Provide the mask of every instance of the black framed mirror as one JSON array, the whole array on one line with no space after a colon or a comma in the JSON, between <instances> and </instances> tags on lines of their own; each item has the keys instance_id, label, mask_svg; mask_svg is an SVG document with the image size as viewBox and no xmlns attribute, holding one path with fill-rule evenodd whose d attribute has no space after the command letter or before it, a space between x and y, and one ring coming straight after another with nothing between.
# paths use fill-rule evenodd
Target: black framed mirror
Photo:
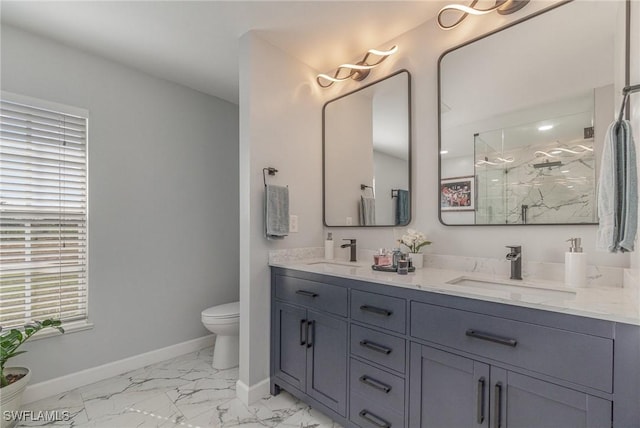
<instances>
[{"instance_id":1,"label":"black framed mirror","mask_svg":"<svg viewBox=\"0 0 640 428\"><path fill-rule=\"evenodd\" d=\"M407 70L401 70L382 79L326 103L323 108L323 221L326 226L337 227L371 227L407 225L411 219L411 76Z\"/></svg>"},{"instance_id":2,"label":"black framed mirror","mask_svg":"<svg viewBox=\"0 0 640 428\"><path fill-rule=\"evenodd\" d=\"M614 82L622 82L616 77L623 67L625 1L593 2L570 2L560 3L486 35L444 52L438 61L439 117L439 219L446 225L597 224L596 183L603 135L614 116L615 97Z\"/></svg>"}]
</instances>

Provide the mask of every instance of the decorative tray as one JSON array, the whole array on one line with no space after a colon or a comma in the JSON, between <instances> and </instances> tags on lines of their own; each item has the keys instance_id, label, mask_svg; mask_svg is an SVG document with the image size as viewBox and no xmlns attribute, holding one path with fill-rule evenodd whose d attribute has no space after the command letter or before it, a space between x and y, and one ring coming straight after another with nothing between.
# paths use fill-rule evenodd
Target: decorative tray
<instances>
[{"instance_id":1,"label":"decorative tray","mask_svg":"<svg viewBox=\"0 0 640 428\"><path fill-rule=\"evenodd\" d=\"M372 265L371 268L376 271L391 272L397 272L397 268L395 268L391 266L384 266ZM413 266L409 266L408 270L409 272L413 272L415 271L415 267Z\"/></svg>"}]
</instances>

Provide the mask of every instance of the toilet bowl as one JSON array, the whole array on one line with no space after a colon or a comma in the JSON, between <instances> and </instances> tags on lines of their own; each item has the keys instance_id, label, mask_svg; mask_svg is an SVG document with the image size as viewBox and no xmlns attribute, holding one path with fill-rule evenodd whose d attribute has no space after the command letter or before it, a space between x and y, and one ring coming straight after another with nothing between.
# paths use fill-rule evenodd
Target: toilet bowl
<instances>
[{"instance_id":1,"label":"toilet bowl","mask_svg":"<svg viewBox=\"0 0 640 428\"><path fill-rule=\"evenodd\" d=\"M201 317L203 325L211 332L216 334L216 338L213 356L212 366L217 369L225 369L237 366L239 361L239 302L233 302L208 308L201 312Z\"/></svg>"}]
</instances>

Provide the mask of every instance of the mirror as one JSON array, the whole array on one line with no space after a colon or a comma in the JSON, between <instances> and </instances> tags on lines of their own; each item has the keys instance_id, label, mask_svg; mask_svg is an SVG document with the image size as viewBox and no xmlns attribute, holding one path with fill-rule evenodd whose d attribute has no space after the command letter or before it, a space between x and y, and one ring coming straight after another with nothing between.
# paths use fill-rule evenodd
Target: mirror
<instances>
[{"instance_id":1,"label":"mirror","mask_svg":"<svg viewBox=\"0 0 640 428\"><path fill-rule=\"evenodd\" d=\"M597 224L596 185L602 140L607 127L614 119L614 74L621 71L614 66L622 57L620 49L624 26L618 24L625 2L576 2L559 5L444 53L439 59L440 181L440 221L446 225Z\"/></svg>"},{"instance_id":2,"label":"mirror","mask_svg":"<svg viewBox=\"0 0 640 428\"><path fill-rule=\"evenodd\" d=\"M326 103L323 110L323 218L326 226L394 226L409 224L411 216L410 167L411 163L410 124L410 75L408 71L401 70L385 78Z\"/></svg>"}]
</instances>

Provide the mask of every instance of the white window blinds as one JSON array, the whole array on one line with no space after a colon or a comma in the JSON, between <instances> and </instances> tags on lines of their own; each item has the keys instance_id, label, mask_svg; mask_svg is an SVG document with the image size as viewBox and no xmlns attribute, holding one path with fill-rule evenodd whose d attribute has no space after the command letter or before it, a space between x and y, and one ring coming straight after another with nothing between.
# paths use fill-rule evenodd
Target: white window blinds
<instances>
[{"instance_id":1,"label":"white window blinds","mask_svg":"<svg viewBox=\"0 0 640 428\"><path fill-rule=\"evenodd\" d=\"M5 328L22 325L34 319L57 318L64 321L85 320L87 313L87 118L10 101L3 95L0 106L0 324Z\"/></svg>"}]
</instances>

